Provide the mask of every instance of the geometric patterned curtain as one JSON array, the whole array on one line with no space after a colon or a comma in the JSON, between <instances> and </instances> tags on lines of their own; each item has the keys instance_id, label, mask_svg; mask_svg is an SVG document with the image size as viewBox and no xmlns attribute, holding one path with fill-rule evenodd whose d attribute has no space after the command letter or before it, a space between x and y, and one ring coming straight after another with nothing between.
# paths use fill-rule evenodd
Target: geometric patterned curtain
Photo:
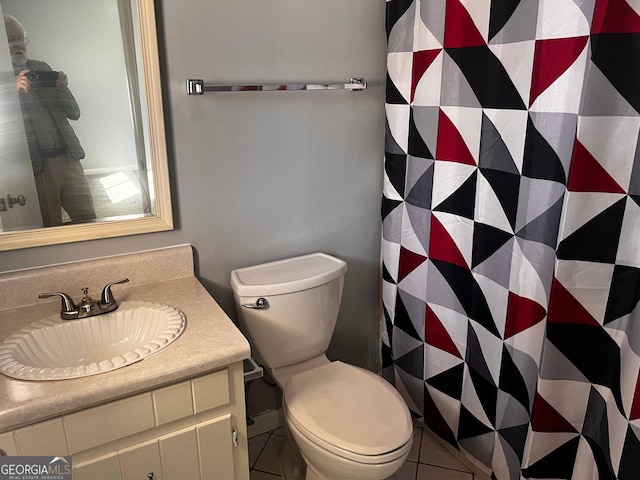
<instances>
[{"instance_id":1,"label":"geometric patterned curtain","mask_svg":"<svg viewBox=\"0 0 640 480\"><path fill-rule=\"evenodd\" d=\"M385 173L382 210L383 234L384 372L405 398L413 415L497 479L640 479L640 172L640 0L388 0L387 5L387 67Z\"/></svg>"}]
</instances>

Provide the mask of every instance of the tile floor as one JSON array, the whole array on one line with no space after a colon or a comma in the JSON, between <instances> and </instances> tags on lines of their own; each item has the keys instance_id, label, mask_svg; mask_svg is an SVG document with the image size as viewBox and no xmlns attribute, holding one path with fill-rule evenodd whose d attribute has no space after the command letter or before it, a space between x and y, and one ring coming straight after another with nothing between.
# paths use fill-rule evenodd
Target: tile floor
<instances>
[{"instance_id":1,"label":"tile floor","mask_svg":"<svg viewBox=\"0 0 640 480\"><path fill-rule=\"evenodd\" d=\"M414 427L414 441L409 457L401 469L387 480L475 480L479 479L468 468L457 460L426 431L418 427ZM280 480L279 454L285 440L283 427L273 431L259 435L249 439L249 459L251 470L251 480Z\"/></svg>"}]
</instances>

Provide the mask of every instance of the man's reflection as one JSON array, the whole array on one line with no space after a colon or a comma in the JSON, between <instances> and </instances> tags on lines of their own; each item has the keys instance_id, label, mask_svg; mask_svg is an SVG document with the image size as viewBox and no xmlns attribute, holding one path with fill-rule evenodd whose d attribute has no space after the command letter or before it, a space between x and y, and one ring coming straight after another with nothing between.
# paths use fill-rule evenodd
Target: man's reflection
<instances>
[{"instance_id":1,"label":"man's reflection","mask_svg":"<svg viewBox=\"0 0 640 480\"><path fill-rule=\"evenodd\" d=\"M80 109L68 86L67 76L62 71L54 72L49 65L44 62L28 58L27 50L28 38L24 27L14 16L4 15L5 24L15 77L35 178L43 218L44 226L62 225L62 208L66 211L73 223L85 222L96 218L89 182L80 163L85 153L69 121L80 118Z\"/></svg>"}]
</instances>

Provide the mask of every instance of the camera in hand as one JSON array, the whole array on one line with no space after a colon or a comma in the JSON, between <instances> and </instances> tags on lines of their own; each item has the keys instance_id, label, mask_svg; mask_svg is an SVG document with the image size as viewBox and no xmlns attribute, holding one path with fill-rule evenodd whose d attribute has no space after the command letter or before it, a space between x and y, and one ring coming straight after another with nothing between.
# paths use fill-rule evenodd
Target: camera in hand
<instances>
[{"instance_id":1,"label":"camera in hand","mask_svg":"<svg viewBox=\"0 0 640 480\"><path fill-rule=\"evenodd\" d=\"M58 71L31 71L26 74L29 81L31 87L54 87L58 79Z\"/></svg>"}]
</instances>

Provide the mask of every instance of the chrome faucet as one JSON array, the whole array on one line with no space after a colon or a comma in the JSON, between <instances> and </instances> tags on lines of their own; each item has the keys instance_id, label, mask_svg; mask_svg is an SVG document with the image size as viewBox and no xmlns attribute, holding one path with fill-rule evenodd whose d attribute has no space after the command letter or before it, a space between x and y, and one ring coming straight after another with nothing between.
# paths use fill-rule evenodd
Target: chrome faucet
<instances>
[{"instance_id":1,"label":"chrome faucet","mask_svg":"<svg viewBox=\"0 0 640 480\"><path fill-rule=\"evenodd\" d=\"M125 283L129 281L128 277L109 283L102 289L101 299L97 301L90 297L88 293L88 288L82 288L84 296L79 305L76 305L71 297L67 294L63 292L40 293L38 298L48 298L53 296L57 296L61 297L62 308L61 309L61 318L64 320L71 320L104 314L118 309L118 304L113 295L111 289L113 285Z\"/></svg>"}]
</instances>

